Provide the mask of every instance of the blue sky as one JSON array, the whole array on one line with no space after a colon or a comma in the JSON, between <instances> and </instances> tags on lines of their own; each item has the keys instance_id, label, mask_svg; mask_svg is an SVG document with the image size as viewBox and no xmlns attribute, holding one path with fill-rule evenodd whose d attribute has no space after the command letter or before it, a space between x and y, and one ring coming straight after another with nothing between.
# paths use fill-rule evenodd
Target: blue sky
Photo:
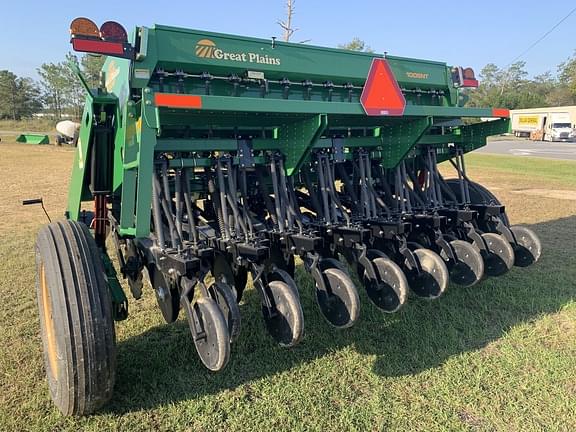
<instances>
[{"instance_id":1,"label":"blue sky","mask_svg":"<svg viewBox=\"0 0 576 432\"><path fill-rule=\"evenodd\" d=\"M575 0L537 2L533 1L490 0L460 1L429 0L379 1L370 0L326 1L296 0L295 27L299 28L292 41L310 40L313 45L334 46L359 36L376 51L397 55L443 61L453 65L472 66L477 72L487 63L491 62L503 67L520 54L576 6ZM15 0L2 5L2 24L0 28L0 69L8 69L19 75L36 77L35 69L42 63L60 61L70 49L68 31L69 21L78 16L88 16L98 24L110 19L118 21L129 29L136 25L164 24L260 37L280 36L282 31L275 22L284 15L284 0L192 1L161 0L121 1L43 1ZM555 72L558 64L571 56L576 48L576 12L559 27L523 57L530 75L536 75L549 70Z\"/></svg>"}]
</instances>

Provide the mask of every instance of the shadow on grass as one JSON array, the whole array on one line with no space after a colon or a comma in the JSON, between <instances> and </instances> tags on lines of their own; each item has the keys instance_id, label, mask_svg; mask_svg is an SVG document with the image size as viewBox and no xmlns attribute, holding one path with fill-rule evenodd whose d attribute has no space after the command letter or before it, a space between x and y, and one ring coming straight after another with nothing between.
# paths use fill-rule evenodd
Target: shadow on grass
<instances>
[{"instance_id":1,"label":"shadow on grass","mask_svg":"<svg viewBox=\"0 0 576 432\"><path fill-rule=\"evenodd\" d=\"M478 349L499 338L516 324L532 320L543 314L556 312L566 303L576 297L574 254L576 239L576 216L531 226L541 238L544 250L540 262L528 269L515 268L505 276L486 280L471 289L452 286L440 300L429 302L412 298L400 312L386 316L369 303L365 293L361 292L361 318L353 328L341 331L334 330L322 318L315 303L310 277L298 268L296 278L301 290L301 299L304 311L306 335L301 344L290 350L278 348L265 330L254 290L247 290L242 306L242 332L238 341L233 345L230 362L224 371L216 374L208 372L198 360L186 322L182 319L175 324L158 326L138 336L119 343L117 380L114 397L106 409L114 413L124 413L223 392L239 387L243 388L240 403L250 400L250 382L259 379L274 379L273 375L289 371L296 366L324 356L344 347L351 346L358 352L376 356L373 371L381 376L400 376L415 373L438 366L453 355Z\"/></svg>"}]
</instances>

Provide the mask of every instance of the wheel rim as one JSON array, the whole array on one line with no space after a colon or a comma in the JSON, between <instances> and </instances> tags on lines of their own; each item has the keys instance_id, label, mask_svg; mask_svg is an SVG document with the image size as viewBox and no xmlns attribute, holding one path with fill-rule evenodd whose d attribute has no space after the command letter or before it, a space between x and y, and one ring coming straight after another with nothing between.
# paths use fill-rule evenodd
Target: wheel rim
<instances>
[{"instance_id":1,"label":"wheel rim","mask_svg":"<svg viewBox=\"0 0 576 432\"><path fill-rule=\"evenodd\" d=\"M262 310L267 329L270 334L277 342L280 346L289 347L296 345L303 335L303 317L302 310L297 297L292 288L282 281L271 281L268 285L269 291L275 304L276 314L270 317L264 304Z\"/></svg>"},{"instance_id":2,"label":"wheel rim","mask_svg":"<svg viewBox=\"0 0 576 432\"><path fill-rule=\"evenodd\" d=\"M211 371L218 371L224 368L228 362L230 350L230 338L223 315L213 299L202 297L192 305L194 316L201 325L203 332L199 335L194 337L194 343L201 362Z\"/></svg>"},{"instance_id":3,"label":"wheel rim","mask_svg":"<svg viewBox=\"0 0 576 432\"><path fill-rule=\"evenodd\" d=\"M39 278L42 295L42 303L46 338L46 353L48 360L50 372L53 378L58 377L58 368L55 325L53 318L51 298L47 282L44 264L41 264L39 271Z\"/></svg>"},{"instance_id":4,"label":"wheel rim","mask_svg":"<svg viewBox=\"0 0 576 432\"><path fill-rule=\"evenodd\" d=\"M478 249L473 245L462 240L453 240L450 243L454 251L456 261L451 263L450 268L450 280L454 283L459 285L468 287L474 285L480 281L484 272L484 262ZM447 261L447 256L443 250L440 255Z\"/></svg>"},{"instance_id":5,"label":"wheel rim","mask_svg":"<svg viewBox=\"0 0 576 432\"><path fill-rule=\"evenodd\" d=\"M539 260L541 254L542 248L540 240L534 232L528 228L520 226L514 226L510 228L513 233L517 243L513 245L514 255L515 256L514 265L521 267L526 267L533 264Z\"/></svg>"},{"instance_id":6,"label":"wheel rim","mask_svg":"<svg viewBox=\"0 0 576 432\"><path fill-rule=\"evenodd\" d=\"M359 300L357 290L348 276L339 269L335 268L327 268L322 273L324 283L328 286L329 292L319 289L316 284L316 299L322 313L326 320L332 325L338 328L346 328L352 326L356 321L359 315Z\"/></svg>"},{"instance_id":7,"label":"wheel rim","mask_svg":"<svg viewBox=\"0 0 576 432\"><path fill-rule=\"evenodd\" d=\"M488 276L500 276L508 272L512 267L514 263L514 252L510 244L502 235L494 233L484 233L482 236L486 243L488 250L484 252L485 271Z\"/></svg>"},{"instance_id":8,"label":"wheel rim","mask_svg":"<svg viewBox=\"0 0 576 432\"><path fill-rule=\"evenodd\" d=\"M320 263L323 269L324 268L336 268L342 271L346 274L347 274L346 265L336 258L333 258L329 257L327 258L322 258Z\"/></svg>"},{"instance_id":9,"label":"wheel rim","mask_svg":"<svg viewBox=\"0 0 576 432\"><path fill-rule=\"evenodd\" d=\"M370 279L365 271L364 276L364 282L367 294L370 299L378 308L387 313L396 312L405 303L407 296L408 285L406 277L398 265L389 259L385 258L375 258L373 263L378 275L378 280L376 281Z\"/></svg>"},{"instance_id":10,"label":"wheel rim","mask_svg":"<svg viewBox=\"0 0 576 432\"><path fill-rule=\"evenodd\" d=\"M414 254L419 261L422 270L419 274L415 269L411 269L407 274L407 278L410 288L417 296L428 299L433 299L437 298L443 294L447 287L449 276L447 268L442 258L431 250L425 249L415 249Z\"/></svg>"}]
</instances>

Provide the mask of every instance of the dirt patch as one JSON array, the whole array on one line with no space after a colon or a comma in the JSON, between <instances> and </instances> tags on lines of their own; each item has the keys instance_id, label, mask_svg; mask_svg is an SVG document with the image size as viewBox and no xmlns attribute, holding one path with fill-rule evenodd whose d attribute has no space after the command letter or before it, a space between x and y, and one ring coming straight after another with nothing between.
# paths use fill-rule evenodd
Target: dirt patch
<instances>
[{"instance_id":1,"label":"dirt patch","mask_svg":"<svg viewBox=\"0 0 576 432\"><path fill-rule=\"evenodd\" d=\"M0 146L1 151L0 166L0 189L2 193L2 199L0 203L0 237L14 230L22 232L31 229L35 232L40 226L46 223L46 218L39 206L22 206L22 200L42 197L48 211L52 218L61 218L66 208L67 191L74 154L73 149L49 145L43 146L33 146L22 144L2 144Z\"/></svg>"},{"instance_id":2,"label":"dirt patch","mask_svg":"<svg viewBox=\"0 0 576 432\"><path fill-rule=\"evenodd\" d=\"M538 196L547 198L565 200L572 200L576 201L576 191L572 190L560 190L538 189L526 189L522 190L514 190L510 193Z\"/></svg>"},{"instance_id":3,"label":"dirt patch","mask_svg":"<svg viewBox=\"0 0 576 432\"><path fill-rule=\"evenodd\" d=\"M461 411L458 415L461 421L469 427L473 431L484 429L484 423L481 418L466 411Z\"/></svg>"}]
</instances>

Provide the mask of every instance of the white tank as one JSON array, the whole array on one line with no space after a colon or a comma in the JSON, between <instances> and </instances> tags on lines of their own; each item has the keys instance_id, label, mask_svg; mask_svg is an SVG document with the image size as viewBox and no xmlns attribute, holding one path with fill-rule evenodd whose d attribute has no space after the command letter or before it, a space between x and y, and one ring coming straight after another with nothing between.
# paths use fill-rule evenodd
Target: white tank
<instances>
[{"instance_id":1,"label":"white tank","mask_svg":"<svg viewBox=\"0 0 576 432\"><path fill-rule=\"evenodd\" d=\"M65 121L61 121L56 124L56 130L61 134L69 138L74 138L76 131L78 131L81 125L80 124L69 120L63 120Z\"/></svg>"}]
</instances>

